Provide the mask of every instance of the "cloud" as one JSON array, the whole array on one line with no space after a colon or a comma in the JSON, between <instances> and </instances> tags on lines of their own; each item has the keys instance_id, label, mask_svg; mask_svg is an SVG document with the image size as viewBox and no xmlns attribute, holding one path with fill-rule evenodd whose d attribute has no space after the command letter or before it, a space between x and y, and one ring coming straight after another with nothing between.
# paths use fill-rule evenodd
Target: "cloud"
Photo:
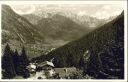
<instances>
[{"instance_id":1,"label":"cloud","mask_svg":"<svg viewBox=\"0 0 128 82\"><path fill-rule=\"evenodd\" d=\"M100 19L105 19L110 17L113 16L119 15L123 10L123 8L121 6L117 5L105 5L103 6L99 9L95 12L97 13L91 15L91 16L96 17Z\"/></svg>"},{"instance_id":2,"label":"cloud","mask_svg":"<svg viewBox=\"0 0 128 82\"><path fill-rule=\"evenodd\" d=\"M30 14L34 12L35 10L35 6L31 5L11 5L11 7L13 10L14 11L19 14Z\"/></svg>"}]
</instances>

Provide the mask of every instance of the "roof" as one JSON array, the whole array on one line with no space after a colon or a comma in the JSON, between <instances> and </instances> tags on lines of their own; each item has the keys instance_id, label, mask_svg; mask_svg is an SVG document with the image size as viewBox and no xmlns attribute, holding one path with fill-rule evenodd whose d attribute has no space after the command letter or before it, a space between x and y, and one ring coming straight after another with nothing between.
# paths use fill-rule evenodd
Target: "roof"
<instances>
[{"instance_id":1,"label":"roof","mask_svg":"<svg viewBox=\"0 0 128 82\"><path fill-rule=\"evenodd\" d=\"M36 65L34 63L30 63L27 67L29 69L36 69Z\"/></svg>"},{"instance_id":2,"label":"roof","mask_svg":"<svg viewBox=\"0 0 128 82\"><path fill-rule=\"evenodd\" d=\"M31 68L36 69L36 65L31 65L30 64Z\"/></svg>"},{"instance_id":3,"label":"roof","mask_svg":"<svg viewBox=\"0 0 128 82\"><path fill-rule=\"evenodd\" d=\"M37 65L40 66L44 66L48 65L54 67L54 64L52 62L46 61L44 62L43 62Z\"/></svg>"},{"instance_id":4,"label":"roof","mask_svg":"<svg viewBox=\"0 0 128 82\"><path fill-rule=\"evenodd\" d=\"M76 73L77 69L75 67L72 67L68 68L54 68L56 74L57 73L58 73L60 77L64 77L69 75L73 73Z\"/></svg>"}]
</instances>

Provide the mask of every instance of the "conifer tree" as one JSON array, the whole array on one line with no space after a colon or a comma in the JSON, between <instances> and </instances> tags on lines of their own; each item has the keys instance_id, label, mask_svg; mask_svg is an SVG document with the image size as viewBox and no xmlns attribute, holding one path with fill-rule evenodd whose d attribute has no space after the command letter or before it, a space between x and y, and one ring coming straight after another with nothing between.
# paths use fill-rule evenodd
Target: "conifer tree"
<instances>
[{"instance_id":1,"label":"conifer tree","mask_svg":"<svg viewBox=\"0 0 128 82\"><path fill-rule=\"evenodd\" d=\"M19 62L19 55L17 49L16 49L13 55L13 62L15 69L16 74L18 75L19 70L18 69L20 60Z\"/></svg>"},{"instance_id":2,"label":"conifer tree","mask_svg":"<svg viewBox=\"0 0 128 82\"><path fill-rule=\"evenodd\" d=\"M12 57L13 53L13 50L12 52L8 43L5 48L4 53L2 57L2 78L5 79L10 79L14 77L16 75L14 66Z\"/></svg>"},{"instance_id":3,"label":"conifer tree","mask_svg":"<svg viewBox=\"0 0 128 82\"><path fill-rule=\"evenodd\" d=\"M79 68L82 68L80 69L84 68L85 64L83 56L82 55L79 61Z\"/></svg>"},{"instance_id":4,"label":"conifer tree","mask_svg":"<svg viewBox=\"0 0 128 82\"><path fill-rule=\"evenodd\" d=\"M25 49L24 45L22 49L21 57L23 60L25 66L28 66L29 64L29 62Z\"/></svg>"},{"instance_id":5,"label":"conifer tree","mask_svg":"<svg viewBox=\"0 0 128 82\"><path fill-rule=\"evenodd\" d=\"M26 54L25 48L23 46L22 51L22 52L19 58L20 62L19 61L20 65L19 67L20 75L21 75L25 78L29 77L29 71L27 69L28 64L29 66L29 61Z\"/></svg>"}]
</instances>

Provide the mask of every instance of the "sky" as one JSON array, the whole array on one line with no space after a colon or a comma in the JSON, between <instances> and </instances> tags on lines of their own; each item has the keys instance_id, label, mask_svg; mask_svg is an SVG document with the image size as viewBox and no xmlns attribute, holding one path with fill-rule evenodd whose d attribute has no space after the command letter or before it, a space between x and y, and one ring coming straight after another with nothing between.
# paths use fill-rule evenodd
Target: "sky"
<instances>
[{"instance_id":1,"label":"sky","mask_svg":"<svg viewBox=\"0 0 128 82\"><path fill-rule=\"evenodd\" d=\"M32 14L30 13L36 14L40 14L41 12L45 13L58 12L62 12L62 13L64 12L77 14L79 16L87 15L95 17L99 19L101 19L110 18L108 17L119 15L123 10L123 5L121 4L28 4L30 5L26 4L28 5L24 4L26 5L10 5L13 10L17 13L22 15L23 14Z\"/></svg>"}]
</instances>

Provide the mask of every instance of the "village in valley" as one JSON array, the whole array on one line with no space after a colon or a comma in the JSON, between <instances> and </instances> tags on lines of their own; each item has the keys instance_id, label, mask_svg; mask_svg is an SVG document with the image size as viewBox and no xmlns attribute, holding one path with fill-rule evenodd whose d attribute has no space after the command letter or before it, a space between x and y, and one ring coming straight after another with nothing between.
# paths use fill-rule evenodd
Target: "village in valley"
<instances>
[{"instance_id":1,"label":"village in valley","mask_svg":"<svg viewBox=\"0 0 128 82\"><path fill-rule=\"evenodd\" d=\"M33 63L30 63L27 67L28 71L29 69L30 77L27 79L91 79L94 77L87 76L89 75L83 76L83 69L81 69L74 67L65 67L61 68L55 67L54 63L53 65L54 58L50 59L52 60L42 62L40 63L35 63L37 62ZM86 54L85 57L88 53L88 51L86 51Z\"/></svg>"},{"instance_id":2,"label":"village in valley","mask_svg":"<svg viewBox=\"0 0 128 82\"><path fill-rule=\"evenodd\" d=\"M30 64L27 68L29 69L30 73L30 78L27 79L67 79L65 78L70 79L70 77L69 76L74 73L76 73L77 69L75 67L65 68L67 67L63 68L55 68L54 63L53 65L52 61L46 61L44 62L43 62L39 64L34 63L30 63Z\"/></svg>"}]
</instances>

